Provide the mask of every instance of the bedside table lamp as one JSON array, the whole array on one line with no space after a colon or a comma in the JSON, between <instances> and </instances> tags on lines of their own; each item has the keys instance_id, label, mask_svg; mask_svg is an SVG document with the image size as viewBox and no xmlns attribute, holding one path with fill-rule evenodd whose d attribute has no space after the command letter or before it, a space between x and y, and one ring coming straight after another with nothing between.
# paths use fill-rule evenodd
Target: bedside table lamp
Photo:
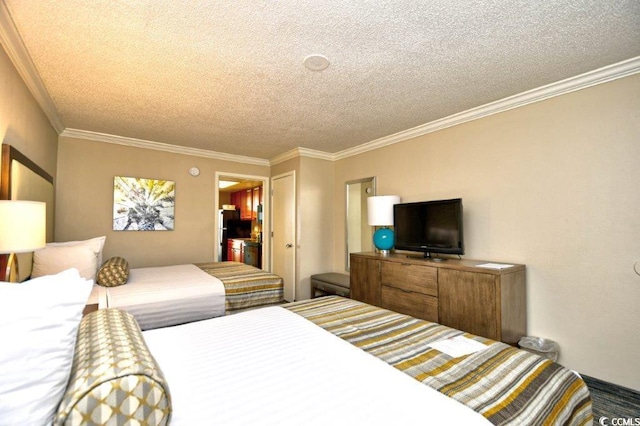
<instances>
[{"instance_id":1,"label":"bedside table lamp","mask_svg":"<svg viewBox=\"0 0 640 426\"><path fill-rule=\"evenodd\" d=\"M400 203L400 196L373 196L367 198L368 222L369 226L382 226L374 232L373 240L375 247L384 255L388 255L394 244L394 231L387 227L394 225L393 205Z\"/></svg>"},{"instance_id":2,"label":"bedside table lamp","mask_svg":"<svg viewBox=\"0 0 640 426\"><path fill-rule=\"evenodd\" d=\"M45 202L0 200L0 254L9 254L6 269L0 268L0 280L5 281L11 279L12 275L17 279L19 275L18 260L15 253L27 253L46 246L46 206Z\"/></svg>"}]
</instances>

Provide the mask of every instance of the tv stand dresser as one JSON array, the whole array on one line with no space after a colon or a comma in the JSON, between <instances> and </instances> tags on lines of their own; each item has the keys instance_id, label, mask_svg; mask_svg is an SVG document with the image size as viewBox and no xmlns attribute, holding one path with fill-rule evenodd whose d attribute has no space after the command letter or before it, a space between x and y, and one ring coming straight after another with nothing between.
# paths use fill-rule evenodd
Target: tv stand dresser
<instances>
[{"instance_id":1,"label":"tv stand dresser","mask_svg":"<svg viewBox=\"0 0 640 426\"><path fill-rule=\"evenodd\" d=\"M516 265L502 269L493 269L476 266L491 262L465 259L449 259L437 262L428 259L397 253L386 256L376 253L351 253L350 258L350 276L351 298L377 306L465 331L477 335L511 344L517 343L520 338L526 335L526 288L525 265Z\"/></svg>"}]
</instances>

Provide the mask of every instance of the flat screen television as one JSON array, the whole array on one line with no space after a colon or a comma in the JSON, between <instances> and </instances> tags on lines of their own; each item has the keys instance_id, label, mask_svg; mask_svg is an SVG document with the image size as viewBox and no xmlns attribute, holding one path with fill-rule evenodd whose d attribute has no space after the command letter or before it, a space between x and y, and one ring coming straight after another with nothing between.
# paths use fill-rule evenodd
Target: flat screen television
<instances>
[{"instance_id":1,"label":"flat screen television","mask_svg":"<svg viewBox=\"0 0 640 426\"><path fill-rule=\"evenodd\" d=\"M425 257L430 258L432 254L438 253L460 255L464 255L463 222L463 215L462 198L398 204L394 205L394 211L395 249L400 250L423 252Z\"/></svg>"}]
</instances>

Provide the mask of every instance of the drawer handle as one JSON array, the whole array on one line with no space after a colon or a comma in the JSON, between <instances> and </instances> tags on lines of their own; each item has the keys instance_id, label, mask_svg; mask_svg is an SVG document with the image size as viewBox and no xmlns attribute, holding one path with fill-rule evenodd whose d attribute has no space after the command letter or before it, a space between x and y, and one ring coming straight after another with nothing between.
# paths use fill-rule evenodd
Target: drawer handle
<instances>
[{"instance_id":1,"label":"drawer handle","mask_svg":"<svg viewBox=\"0 0 640 426\"><path fill-rule=\"evenodd\" d=\"M409 263L401 262L401 265L404 266L410 266L413 264Z\"/></svg>"}]
</instances>

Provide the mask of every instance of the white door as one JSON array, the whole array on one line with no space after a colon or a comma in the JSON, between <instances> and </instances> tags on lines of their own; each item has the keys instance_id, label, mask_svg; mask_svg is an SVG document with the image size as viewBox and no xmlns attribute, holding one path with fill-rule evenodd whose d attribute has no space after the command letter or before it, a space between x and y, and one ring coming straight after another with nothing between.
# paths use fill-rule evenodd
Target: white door
<instances>
[{"instance_id":1,"label":"white door","mask_svg":"<svg viewBox=\"0 0 640 426\"><path fill-rule=\"evenodd\" d=\"M289 173L273 177L272 182L272 253L273 265L272 272L282 277L284 281L284 298L288 301L295 301L295 281L296 239L295 171Z\"/></svg>"}]
</instances>

